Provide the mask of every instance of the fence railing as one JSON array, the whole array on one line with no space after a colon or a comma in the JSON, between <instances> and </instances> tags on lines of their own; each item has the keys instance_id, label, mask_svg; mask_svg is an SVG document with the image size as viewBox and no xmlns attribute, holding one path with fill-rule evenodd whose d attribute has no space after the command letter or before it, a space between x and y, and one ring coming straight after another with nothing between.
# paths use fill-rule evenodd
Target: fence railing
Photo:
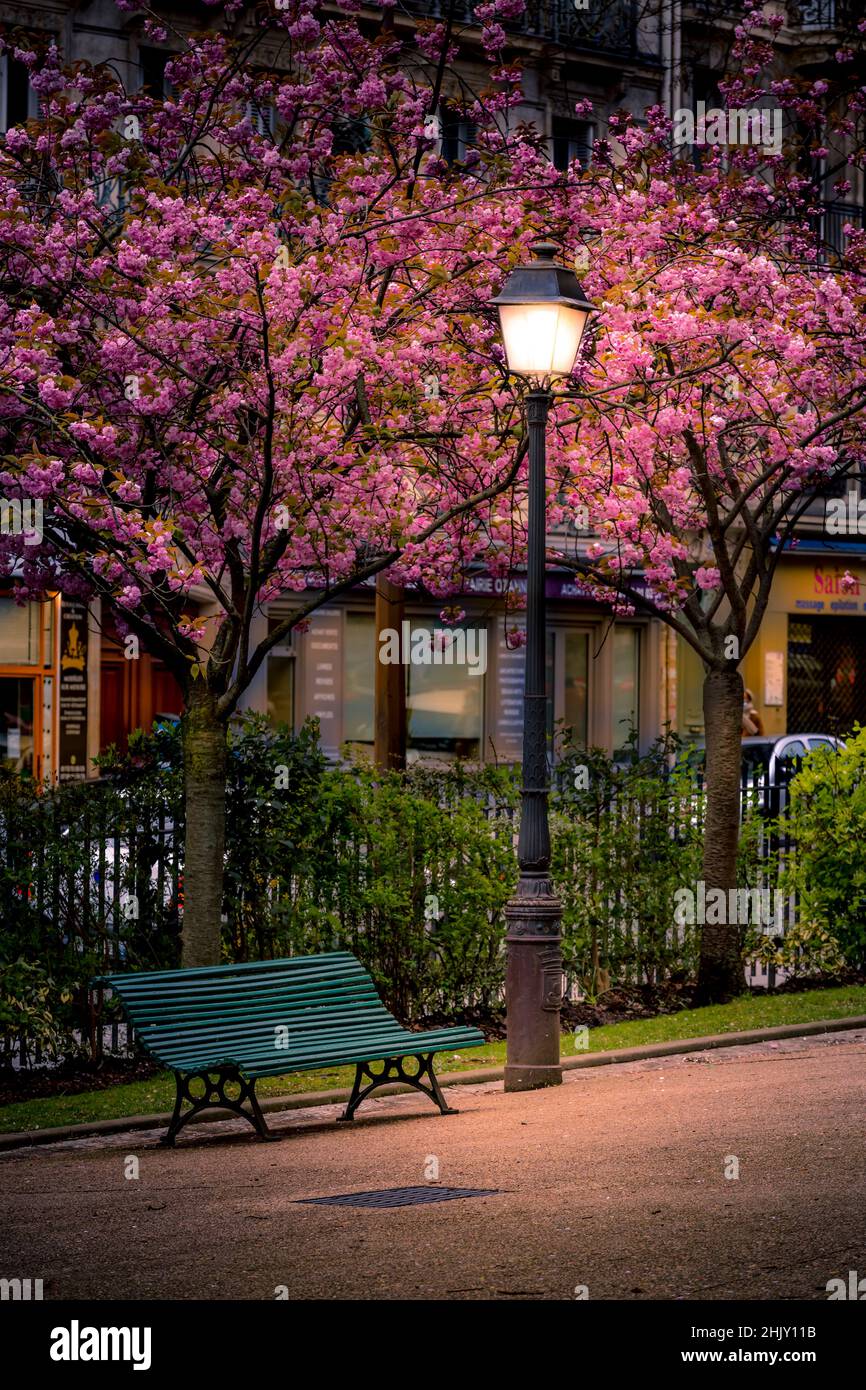
<instances>
[{"instance_id":1,"label":"fence railing","mask_svg":"<svg viewBox=\"0 0 866 1390\"><path fill-rule=\"evenodd\" d=\"M232 818L227 848L224 948L231 959L351 948L371 968L390 1005L406 1019L463 1009L489 1009L502 997L503 906L514 884L519 805L515 786L465 779L382 784L367 774L332 770L323 774L321 798L299 795L291 823L278 821L287 811L258 796ZM178 785L149 774L137 782L98 782L65 787L40 797L0 796L0 907L4 935L19 953L42 964L58 990L72 980L71 1034L92 1056L127 1051L130 1041L100 994L86 989L86 980L105 969L170 967L178 964L184 874ZM698 879L706 799L699 768L692 777L652 778L585 796L574 792L574 766L558 765L551 800L555 873L562 898L565 982L571 994L591 987L599 965L623 983L642 983L690 973L696 961L700 930L676 928L671 919L671 888ZM789 783L798 765L781 766L772 784L763 772L743 771L740 807L751 857L744 880L756 888L774 889L791 848L774 823L786 809ZM7 1042L5 1060L31 1066L42 1059L37 1049ZM792 921L797 907L789 902L784 920Z\"/></svg>"}]
</instances>

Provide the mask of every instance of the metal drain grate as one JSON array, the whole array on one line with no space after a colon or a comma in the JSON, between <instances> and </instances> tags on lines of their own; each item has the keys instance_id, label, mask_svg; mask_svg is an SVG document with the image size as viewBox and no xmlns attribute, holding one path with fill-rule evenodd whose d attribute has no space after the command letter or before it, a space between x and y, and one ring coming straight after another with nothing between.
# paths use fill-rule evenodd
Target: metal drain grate
<instances>
[{"instance_id":1,"label":"metal drain grate","mask_svg":"<svg viewBox=\"0 0 866 1390\"><path fill-rule=\"evenodd\" d=\"M434 1203L464 1198L498 1195L498 1189L466 1189L432 1186L414 1186L401 1188L351 1193L328 1197L298 1199L297 1204L329 1205L386 1208L427 1203Z\"/></svg>"}]
</instances>

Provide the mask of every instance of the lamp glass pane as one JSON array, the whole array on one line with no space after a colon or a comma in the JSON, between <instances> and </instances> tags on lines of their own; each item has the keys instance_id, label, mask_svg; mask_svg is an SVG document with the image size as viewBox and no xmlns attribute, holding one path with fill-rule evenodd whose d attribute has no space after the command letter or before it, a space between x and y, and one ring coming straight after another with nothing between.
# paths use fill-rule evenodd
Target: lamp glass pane
<instances>
[{"instance_id":1,"label":"lamp glass pane","mask_svg":"<svg viewBox=\"0 0 866 1390\"><path fill-rule=\"evenodd\" d=\"M587 316L586 312L560 304L518 304L499 306L500 319L508 366L512 371L527 375L569 374L573 368Z\"/></svg>"}]
</instances>

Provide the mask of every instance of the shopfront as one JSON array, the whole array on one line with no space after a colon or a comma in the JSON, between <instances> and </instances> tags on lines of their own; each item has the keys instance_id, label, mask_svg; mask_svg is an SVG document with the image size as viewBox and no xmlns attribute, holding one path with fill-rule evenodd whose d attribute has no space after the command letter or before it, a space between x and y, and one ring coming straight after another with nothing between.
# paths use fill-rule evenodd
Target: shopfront
<instances>
[{"instance_id":1,"label":"shopfront","mask_svg":"<svg viewBox=\"0 0 866 1390\"><path fill-rule=\"evenodd\" d=\"M856 722L866 724L866 554L839 554L824 542L808 540L779 565L769 606L756 643L744 662L744 678L755 699L767 734L824 733L845 737Z\"/></svg>"},{"instance_id":2,"label":"shopfront","mask_svg":"<svg viewBox=\"0 0 866 1390\"><path fill-rule=\"evenodd\" d=\"M524 625L521 612L506 620L503 608L504 580L478 574L458 601L465 615L451 632L458 656L436 656L436 633L444 628L440 615L444 603L407 594L405 608L406 631L400 635L399 653L406 656L407 760L517 762L522 757L524 648L514 644L514 633ZM550 735L558 740L566 727L577 744L621 751L626 745L632 723L638 728L640 746L645 749L659 733L658 678L658 624L635 619L612 622L601 605L590 602L573 579L548 577L547 651ZM375 672L382 642L375 629L372 592L359 591L348 602L315 612L308 631L270 654L262 702L273 720L297 728L307 715L320 720L322 746L329 756L338 757L343 749L371 757L373 749ZM428 634L433 643L434 659L412 661L412 650L422 651ZM283 608L276 604L271 611L271 622Z\"/></svg>"},{"instance_id":3,"label":"shopfront","mask_svg":"<svg viewBox=\"0 0 866 1390\"><path fill-rule=\"evenodd\" d=\"M55 599L18 605L8 591L0 595L0 766L40 780L53 778L56 765L56 738L55 717L57 674L56 631L58 603Z\"/></svg>"}]
</instances>

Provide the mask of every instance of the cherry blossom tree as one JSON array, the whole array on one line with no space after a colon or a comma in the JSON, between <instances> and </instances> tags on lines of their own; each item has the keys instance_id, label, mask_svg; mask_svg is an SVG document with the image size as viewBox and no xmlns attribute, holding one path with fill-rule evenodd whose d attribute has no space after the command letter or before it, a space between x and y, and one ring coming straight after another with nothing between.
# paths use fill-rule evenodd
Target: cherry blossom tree
<instances>
[{"instance_id":1,"label":"cherry blossom tree","mask_svg":"<svg viewBox=\"0 0 866 1390\"><path fill-rule=\"evenodd\" d=\"M559 426L576 431L552 483L570 508L581 507L598 539L577 553L557 554L618 610L660 616L703 661L707 799L703 875L708 890L736 887L743 689L739 666L758 634L781 555L796 543L795 527L817 491L865 460L863 413L866 403L866 344L864 340L864 243L855 239L845 268L822 264L806 228L777 214L778 187L754 153L740 160L709 158L699 172L670 149L668 118L655 110L645 131L623 119L619 133L625 157L581 189L580 234L591 248L583 284L600 309L595 322L596 352L582 364L577 413ZM721 920L704 927L699 984L705 1000L721 1000L743 990L737 925Z\"/></svg>"},{"instance_id":2,"label":"cherry blossom tree","mask_svg":"<svg viewBox=\"0 0 866 1390\"><path fill-rule=\"evenodd\" d=\"M186 797L184 964L212 963L219 958L227 724L269 651L320 606L380 571L443 595L456 587L466 563L495 547L504 518L495 501L517 478L524 456L519 397L504 375L489 298L526 239L529 215L553 172L528 152L510 151L495 119L516 101L515 75L494 56L503 41L495 17L514 0L482 6L491 65L487 90L463 98L478 131L477 149L450 166L439 154L438 115L445 74L454 54L450 23L421 26L409 53L387 22L371 37L349 14L321 23L306 0L294 0L263 19L227 10L221 31L178 40L166 100L127 91L107 68L63 70L55 51L19 51L41 100L40 118L7 133L0 149L0 367L1 485L7 495L45 501L44 543L30 548L3 536L3 557L23 596L55 587L101 599L121 627L164 661L183 688ZM289 595L292 613L257 639L257 620L270 600Z\"/></svg>"},{"instance_id":3,"label":"cherry blossom tree","mask_svg":"<svg viewBox=\"0 0 866 1390\"><path fill-rule=\"evenodd\" d=\"M489 299L539 231L559 237L599 311L573 382L557 385L548 449L551 521L586 508L598 538L588 552L560 554L616 610L658 614L704 661L708 799L704 877L709 889L735 885L743 659L759 628L781 552L814 491L862 457L859 418L866 403L862 238L852 237L844 268L819 264L797 174L753 151L709 154L698 171L671 148L669 120L650 111L646 130L615 118L589 169L554 170L536 134L507 131L521 78L503 59L505 23L522 8L521 0L492 0L476 9L491 67L484 92L464 92L464 110L477 126L476 148L450 166L439 155L437 118L456 46L454 18L420 24L411 42L399 41L387 6L378 32L345 14L322 23L311 0L292 0L271 15L230 4L212 34L178 38L165 101L125 91L108 69L62 70L54 52L22 53L41 98L41 118L7 133L0 152L0 483L6 495L46 500L45 544L30 548L3 536L0 558L30 594L55 586L101 599L122 627L165 661L183 687L186 794L184 963L219 959L227 723L268 653L319 606L380 572L445 596L458 591L467 565L482 559L505 573L524 545L517 495L524 484L523 383L507 376ZM742 987L735 929L706 928L700 976L706 998L722 998ZM257 638L263 606L288 594L292 612Z\"/></svg>"}]
</instances>

